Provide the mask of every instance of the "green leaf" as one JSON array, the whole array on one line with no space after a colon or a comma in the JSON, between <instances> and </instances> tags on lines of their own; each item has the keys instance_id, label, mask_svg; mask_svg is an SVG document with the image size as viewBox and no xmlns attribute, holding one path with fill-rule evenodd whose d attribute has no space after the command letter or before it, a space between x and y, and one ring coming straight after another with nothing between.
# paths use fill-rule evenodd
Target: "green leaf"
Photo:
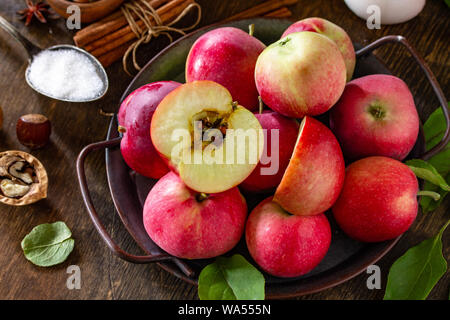
<instances>
[{"instance_id":1,"label":"green leaf","mask_svg":"<svg viewBox=\"0 0 450 320\"><path fill-rule=\"evenodd\" d=\"M59 221L51 224L42 224L37 226L22 240L21 244L25 257L34 264L39 266L46 267L55 265L64 262L73 249L74 247L74 239L71 238L72 235L70 230L64 222Z\"/></svg>"},{"instance_id":2,"label":"green leaf","mask_svg":"<svg viewBox=\"0 0 450 320\"><path fill-rule=\"evenodd\" d=\"M433 166L429 163L423 160L419 159L413 159L405 162L415 174L419 178L423 179L440 187L446 191L450 191L450 187L445 180Z\"/></svg>"},{"instance_id":3,"label":"green leaf","mask_svg":"<svg viewBox=\"0 0 450 320\"><path fill-rule=\"evenodd\" d=\"M229 258L223 257L217 258L215 262L205 267L201 272L199 278L198 294L201 300L263 300L265 296L265 280L263 275L241 255L236 254Z\"/></svg>"},{"instance_id":4,"label":"green leaf","mask_svg":"<svg viewBox=\"0 0 450 320\"><path fill-rule=\"evenodd\" d=\"M446 128L446 122L441 108L437 108L430 116L424 124L424 131L426 143L426 150L429 150L440 142L444 135ZM429 159L428 163L435 167L442 177L445 177L447 184L450 184L450 144L448 144L443 151ZM433 191L439 193L441 197L439 201L435 201L428 197L421 197L420 203L423 212L426 213L433 211L438 208L444 199L448 192L429 182L425 182L423 188L425 190Z\"/></svg>"},{"instance_id":5,"label":"green leaf","mask_svg":"<svg viewBox=\"0 0 450 320\"><path fill-rule=\"evenodd\" d=\"M447 267L447 263L442 254L442 236L444 231L450 222L450 219L442 228L437 235L429 239L425 240L418 245L410 249L393 264L389 272L387 286L384 298L386 300L422 300L426 299L432 289L441 277L445 274Z\"/></svg>"},{"instance_id":6,"label":"green leaf","mask_svg":"<svg viewBox=\"0 0 450 320\"><path fill-rule=\"evenodd\" d=\"M445 0L445 4L446 3L449 8L450 6L450 0Z\"/></svg>"},{"instance_id":7,"label":"green leaf","mask_svg":"<svg viewBox=\"0 0 450 320\"><path fill-rule=\"evenodd\" d=\"M433 167L435 167L441 176L445 177L449 175L450 173L450 143L445 149L431 158L426 162L430 163Z\"/></svg>"},{"instance_id":8,"label":"green leaf","mask_svg":"<svg viewBox=\"0 0 450 320\"><path fill-rule=\"evenodd\" d=\"M427 152L441 141L444 135L446 128L446 122L445 118L443 114L442 108L437 108L429 117L425 123L423 128L425 137L426 147ZM450 110L450 102L448 102L448 107Z\"/></svg>"}]
</instances>

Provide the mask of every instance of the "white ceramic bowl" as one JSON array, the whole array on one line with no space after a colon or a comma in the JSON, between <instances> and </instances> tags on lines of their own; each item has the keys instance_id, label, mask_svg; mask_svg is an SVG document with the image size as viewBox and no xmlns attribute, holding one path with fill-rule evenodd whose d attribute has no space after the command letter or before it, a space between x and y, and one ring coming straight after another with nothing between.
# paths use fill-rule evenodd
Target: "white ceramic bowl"
<instances>
[{"instance_id":1,"label":"white ceramic bowl","mask_svg":"<svg viewBox=\"0 0 450 320\"><path fill-rule=\"evenodd\" d=\"M367 13L367 8L371 5L377 5L380 9L381 17L380 24L396 24L408 21L419 14L425 6L426 0L344 0L348 7L359 17L366 20L372 13Z\"/></svg>"}]
</instances>

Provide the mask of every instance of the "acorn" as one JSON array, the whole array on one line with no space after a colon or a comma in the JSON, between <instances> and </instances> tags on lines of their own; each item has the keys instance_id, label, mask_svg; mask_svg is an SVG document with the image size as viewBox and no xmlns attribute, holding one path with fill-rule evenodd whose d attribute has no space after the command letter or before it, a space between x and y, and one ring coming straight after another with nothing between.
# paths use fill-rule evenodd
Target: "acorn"
<instances>
[{"instance_id":1,"label":"acorn","mask_svg":"<svg viewBox=\"0 0 450 320\"><path fill-rule=\"evenodd\" d=\"M28 114L20 117L17 123L16 127L16 131L17 137L20 143L25 146L31 149L38 149L44 147L48 143L51 132L51 124L47 117L43 115L39 114Z\"/></svg>"}]
</instances>

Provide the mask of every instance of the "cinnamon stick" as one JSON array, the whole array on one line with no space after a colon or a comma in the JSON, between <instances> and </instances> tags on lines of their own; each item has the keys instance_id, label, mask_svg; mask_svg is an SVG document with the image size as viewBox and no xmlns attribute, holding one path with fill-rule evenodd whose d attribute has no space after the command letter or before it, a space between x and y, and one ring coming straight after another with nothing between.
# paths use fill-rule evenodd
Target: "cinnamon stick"
<instances>
[{"instance_id":1,"label":"cinnamon stick","mask_svg":"<svg viewBox=\"0 0 450 320\"><path fill-rule=\"evenodd\" d=\"M270 0L261 4L249 9L232 16L224 20L224 22L233 20L238 19L249 18L258 16L262 16L266 14L282 7L292 5L298 2L298 0Z\"/></svg>"},{"instance_id":2,"label":"cinnamon stick","mask_svg":"<svg viewBox=\"0 0 450 320\"><path fill-rule=\"evenodd\" d=\"M115 62L121 59L129 48L129 46L133 44L133 41L130 41L98 57L97 58L99 61L105 68L109 66Z\"/></svg>"},{"instance_id":3,"label":"cinnamon stick","mask_svg":"<svg viewBox=\"0 0 450 320\"><path fill-rule=\"evenodd\" d=\"M136 34L132 30L129 25L116 31L102 38L90 43L84 47L85 49L95 56L98 57L136 38ZM157 11L163 23L166 24L171 21L175 18L189 5L195 1L193 0L174 0L168 4L175 4L177 5L170 10L162 10L165 7L162 7L160 12ZM136 24L141 28L145 26L143 21L139 20Z\"/></svg>"},{"instance_id":4,"label":"cinnamon stick","mask_svg":"<svg viewBox=\"0 0 450 320\"><path fill-rule=\"evenodd\" d=\"M292 12L286 7L282 7L282 8L272 11L264 15L265 17L282 18L286 18L292 16Z\"/></svg>"},{"instance_id":5,"label":"cinnamon stick","mask_svg":"<svg viewBox=\"0 0 450 320\"><path fill-rule=\"evenodd\" d=\"M82 47L86 46L89 43L101 38L106 35L110 33L119 29L124 26L128 23L126 19L121 10L118 10L110 15L84 28L77 32L73 38L74 41L77 46ZM155 9L166 7L162 11L170 10L172 6L166 5L174 0L144 0L147 2Z\"/></svg>"},{"instance_id":6,"label":"cinnamon stick","mask_svg":"<svg viewBox=\"0 0 450 320\"><path fill-rule=\"evenodd\" d=\"M123 17L123 13L119 10L106 17L98 21L93 23L86 27L78 31L73 38L76 46L81 47L85 45L90 42L102 37L109 32L114 31L114 26L116 25L120 28L119 24L117 24L117 20Z\"/></svg>"},{"instance_id":7,"label":"cinnamon stick","mask_svg":"<svg viewBox=\"0 0 450 320\"><path fill-rule=\"evenodd\" d=\"M89 51L102 46L111 42L129 33L132 33L132 30L126 21L123 28L120 28L114 32L109 32L106 36L101 38L86 45L84 48ZM173 17L174 4L178 5L182 4L185 0L172 0L162 7L156 10L161 19L167 19L169 14L169 18ZM137 23L140 28L145 24L140 20L138 20ZM189 1L193 3L193 0Z\"/></svg>"}]
</instances>

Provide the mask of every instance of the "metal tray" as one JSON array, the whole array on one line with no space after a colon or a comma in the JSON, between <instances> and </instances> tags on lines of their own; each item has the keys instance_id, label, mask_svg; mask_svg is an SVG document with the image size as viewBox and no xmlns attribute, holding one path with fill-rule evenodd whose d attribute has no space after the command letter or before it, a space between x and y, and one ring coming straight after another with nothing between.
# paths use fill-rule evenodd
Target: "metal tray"
<instances>
[{"instance_id":1,"label":"metal tray","mask_svg":"<svg viewBox=\"0 0 450 320\"><path fill-rule=\"evenodd\" d=\"M129 169L122 158L119 146L121 138L117 130L117 119L113 116L108 133L107 140L89 145L80 154L77 161L77 172L84 201L91 219L104 241L114 254L123 259L135 263L158 263L163 269L192 284L197 284L198 276L202 267L214 260L184 260L171 256L156 246L146 233L142 220L142 208L147 194L156 181L139 175ZM266 298L288 298L317 292L344 282L361 273L370 265L375 263L382 257L396 244L400 237L392 240L379 243L362 243L351 239L342 232L328 213L332 229L332 242L326 257L313 271L301 277L284 279L266 275ZM267 44L276 41L292 21L284 19L257 18L241 20L205 27L181 38L162 51L149 62L133 80L118 103L134 90L147 83L163 80L172 80L184 82L185 61L191 46L199 36L212 29L224 26L231 26L246 30L250 24L255 24L255 36ZM85 159L91 151L106 149L106 167L111 195L117 211L124 225L130 234L147 255L143 256L132 255L122 250L112 239L102 224L94 207L89 193L84 170ZM357 51L357 60L354 78L377 73L391 74L386 66L370 52L387 43L399 43L405 46L424 71L441 103L448 121L447 101L434 76L423 60L402 36L386 36ZM438 152L448 143L450 136L447 134L441 143L425 154L424 137L421 129L416 145L408 157L425 159ZM245 195L250 210L268 195ZM247 251L245 241L241 240L237 247L227 254L240 253L253 262ZM327 118L326 114L320 118Z\"/></svg>"}]
</instances>

